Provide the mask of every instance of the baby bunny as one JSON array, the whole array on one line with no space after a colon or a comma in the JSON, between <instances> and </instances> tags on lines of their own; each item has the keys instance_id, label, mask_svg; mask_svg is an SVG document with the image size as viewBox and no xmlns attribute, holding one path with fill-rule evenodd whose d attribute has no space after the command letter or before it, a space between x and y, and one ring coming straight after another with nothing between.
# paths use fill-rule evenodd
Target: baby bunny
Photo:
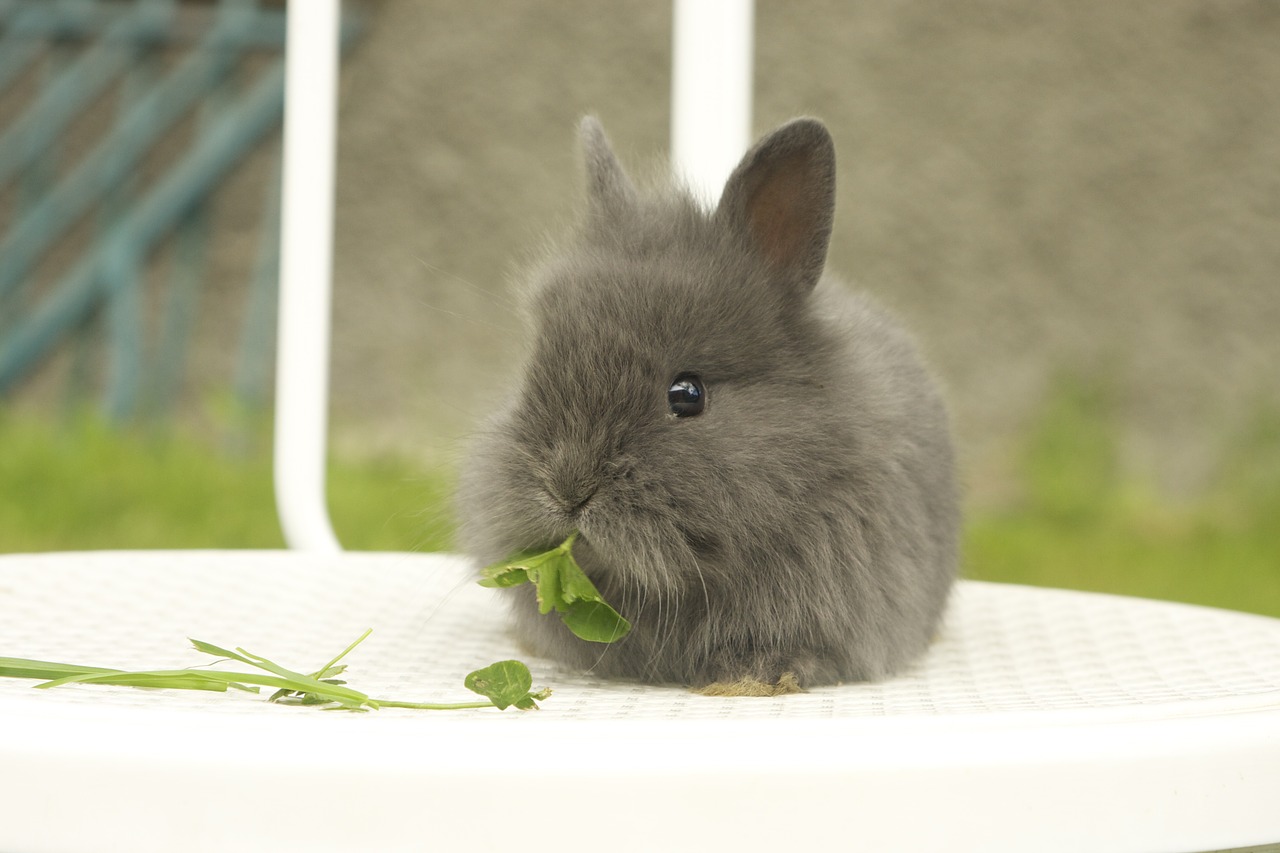
<instances>
[{"instance_id":1,"label":"baby bunny","mask_svg":"<svg viewBox=\"0 0 1280 853\"><path fill-rule=\"evenodd\" d=\"M934 636L956 573L959 515L948 421L943 402L910 337L881 309L823 274L834 213L835 157L831 136L820 121L799 118L770 133L744 156L710 214L683 192L640 193L623 171L597 120L586 118L580 128L588 181L587 213L570 239L544 257L527 278L532 342L516 392L479 434L462 465L459 499L462 546L483 566L522 550L554 547L576 530L575 558L606 599L634 625L629 636L606 646L574 637L553 613L540 616L530 586L512 590L515 630L530 651L601 675L737 692L767 692L886 677L921 655Z\"/></svg>"}]
</instances>

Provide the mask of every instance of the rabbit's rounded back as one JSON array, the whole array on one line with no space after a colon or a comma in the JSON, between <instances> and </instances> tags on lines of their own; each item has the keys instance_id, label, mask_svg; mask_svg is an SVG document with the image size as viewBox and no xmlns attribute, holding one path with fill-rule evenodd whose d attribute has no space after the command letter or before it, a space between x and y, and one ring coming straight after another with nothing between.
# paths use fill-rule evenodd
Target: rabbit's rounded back
<instances>
[{"instance_id":1,"label":"rabbit's rounded back","mask_svg":"<svg viewBox=\"0 0 1280 853\"><path fill-rule=\"evenodd\" d=\"M576 232L529 273L527 302L533 340L517 390L479 433L463 463L459 497L463 545L482 565L529 548L552 547L578 529L575 556L602 593L635 626L626 638L607 647L578 640L553 615L539 616L533 596L514 592L516 629L531 650L601 674L694 685L745 679L774 682L790 671L803 685L880 678L921 654L933 637L957 568L958 513L948 421L941 398L909 337L882 310L823 274L833 215L835 168L832 142L823 124L806 118L786 124L756 144L733 173L716 210L708 213L680 191L641 194L619 166L597 121L585 119L581 128L589 184L586 215ZM692 381L700 412L673 406L673 383Z\"/></svg>"}]
</instances>

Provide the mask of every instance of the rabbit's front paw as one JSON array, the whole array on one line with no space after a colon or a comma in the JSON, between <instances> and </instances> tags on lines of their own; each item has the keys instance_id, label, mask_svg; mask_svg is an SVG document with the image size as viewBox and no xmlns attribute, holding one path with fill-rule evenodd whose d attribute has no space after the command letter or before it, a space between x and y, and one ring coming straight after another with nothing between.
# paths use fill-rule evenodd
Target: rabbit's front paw
<instances>
[{"instance_id":1,"label":"rabbit's front paw","mask_svg":"<svg viewBox=\"0 0 1280 853\"><path fill-rule=\"evenodd\" d=\"M748 676L732 681L717 681L696 689L694 692L708 696L746 696L771 697L804 692L793 672L787 671L780 674L776 681L767 682L752 676Z\"/></svg>"}]
</instances>

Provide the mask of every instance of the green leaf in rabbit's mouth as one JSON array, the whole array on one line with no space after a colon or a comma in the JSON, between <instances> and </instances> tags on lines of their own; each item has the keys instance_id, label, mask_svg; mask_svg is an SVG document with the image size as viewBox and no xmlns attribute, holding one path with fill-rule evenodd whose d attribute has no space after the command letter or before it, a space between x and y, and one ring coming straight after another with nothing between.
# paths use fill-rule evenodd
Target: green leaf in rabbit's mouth
<instances>
[{"instance_id":1,"label":"green leaf in rabbit's mouth","mask_svg":"<svg viewBox=\"0 0 1280 853\"><path fill-rule=\"evenodd\" d=\"M535 588L541 614L556 610L567 627L579 638L592 642L609 643L619 640L631 630L631 624L607 603L577 563L572 554L572 546L578 535L575 531L559 546L549 551L526 551L483 569L480 584L487 587L505 588L531 582Z\"/></svg>"}]
</instances>

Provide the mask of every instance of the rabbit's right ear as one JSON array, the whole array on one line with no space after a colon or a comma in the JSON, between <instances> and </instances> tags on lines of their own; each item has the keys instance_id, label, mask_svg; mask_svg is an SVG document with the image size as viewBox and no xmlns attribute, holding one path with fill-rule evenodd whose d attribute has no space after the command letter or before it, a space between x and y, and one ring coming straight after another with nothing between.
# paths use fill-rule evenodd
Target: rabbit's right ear
<instances>
[{"instance_id":1,"label":"rabbit's right ear","mask_svg":"<svg viewBox=\"0 0 1280 853\"><path fill-rule=\"evenodd\" d=\"M588 201L592 214L612 218L634 206L636 198L636 190L630 179L623 170L612 149L600 122L594 116L585 116L580 123L579 132L585 160Z\"/></svg>"},{"instance_id":2,"label":"rabbit's right ear","mask_svg":"<svg viewBox=\"0 0 1280 853\"><path fill-rule=\"evenodd\" d=\"M823 270L831 234L835 196L835 157L832 139L822 122L804 117L788 123L761 140L744 157L727 182L715 216L745 238L747 242L797 293L806 293L815 285Z\"/></svg>"}]
</instances>

